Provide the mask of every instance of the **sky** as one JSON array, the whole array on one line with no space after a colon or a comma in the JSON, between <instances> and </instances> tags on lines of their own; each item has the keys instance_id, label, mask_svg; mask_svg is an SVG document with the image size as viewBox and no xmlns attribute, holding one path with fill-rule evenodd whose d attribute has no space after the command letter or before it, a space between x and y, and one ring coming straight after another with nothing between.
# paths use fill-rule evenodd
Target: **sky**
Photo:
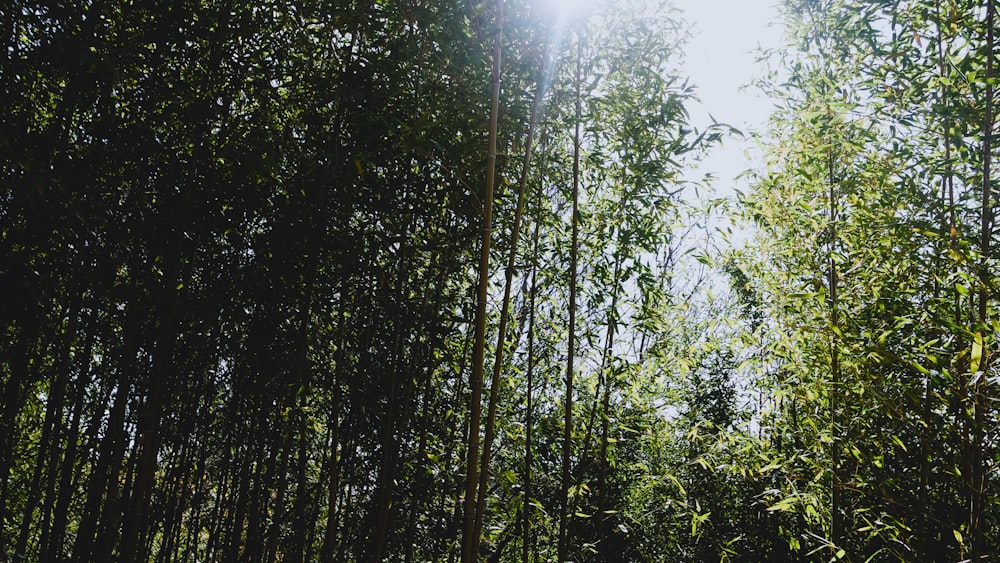
<instances>
[{"instance_id":1,"label":"sky","mask_svg":"<svg viewBox=\"0 0 1000 563\"><path fill-rule=\"evenodd\" d=\"M685 19L692 23L692 37L686 49L686 59L682 70L695 84L701 103L689 107L692 122L701 129L711 123L709 112L717 121L731 125L745 132L764 129L773 106L772 102L751 84L753 80L762 77L766 70L756 61L758 47L777 47L782 41L782 28L778 23L777 0L673 0L673 4L683 11ZM728 139L707 157L695 174L698 178L711 171L716 178L714 185L719 196L732 195L734 188L746 186L734 178L759 160L755 141L749 137L745 140Z\"/></svg>"}]
</instances>

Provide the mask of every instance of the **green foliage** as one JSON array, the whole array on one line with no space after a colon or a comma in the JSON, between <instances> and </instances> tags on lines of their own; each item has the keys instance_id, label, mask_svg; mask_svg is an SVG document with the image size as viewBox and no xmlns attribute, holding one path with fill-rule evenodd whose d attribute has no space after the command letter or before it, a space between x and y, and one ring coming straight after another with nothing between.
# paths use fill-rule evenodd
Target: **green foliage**
<instances>
[{"instance_id":1,"label":"green foliage","mask_svg":"<svg viewBox=\"0 0 1000 563\"><path fill-rule=\"evenodd\" d=\"M773 396L771 409L760 421L774 472L788 476L771 501L774 512L803 514L793 543L803 550L856 560L946 560L967 557L970 543L959 539L970 522L971 474L994 453L976 414L991 389L973 400L971 390L993 331L982 331L973 313L975 288L994 283L977 270L982 189L980 184L982 112L993 103L974 82L982 75L987 37L979 9L956 2L896 3L829 1L785 4L795 52L786 59L788 78L777 93L789 102L774 120L775 139L767 169L742 204L759 231L758 244L741 256L740 293L758 297L767 312L756 336L769 353L760 368L759 385ZM990 538L998 523L989 509L978 514L980 534ZM836 538L829 524L839 517L844 523ZM980 537L980 554L993 549ZM832 507L832 484L840 498Z\"/></svg>"},{"instance_id":2,"label":"green foliage","mask_svg":"<svg viewBox=\"0 0 1000 563\"><path fill-rule=\"evenodd\" d=\"M440 560L457 550L466 395L476 233L481 222L491 14L483 5L415 1L401 2L296 2L264 7L208 3L165 4L22 2L2 10L2 226L4 301L0 417L0 557L46 560ZM691 132L683 106L693 93L673 71L681 27L674 17L637 3L599 9L587 23L584 171L581 361L574 441L572 548L578 557L627 553L653 561L668 553L676 527L645 528L644 507L677 495L673 479L647 483L645 469L665 462L659 427L666 417L654 404L662 383L649 359L673 297L680 172L684 162L718 135ZM575 41L529 2L511 2L505 20L497 224L509 225L514 200L509 181L541 67L552 60L539 163L531 171L528 226L539 226L538 251L522 250L517 264L538 264L533 350L526 350L527 268L519 269L511 359L502 382L496 470L490 483L483 554L508 560L517 544L523 465L512 446L528 439L520 418L527 360L536 372L532 520L540 538L553 538L561 428L555 380L564 344L567 158L572 123L568 63ZM500 227L494 252L505 253L511 239Z\"/></svg>"},{"instance_id":3,"label":"green foliage","mask_svg":"<svg viewBox=\"0 0 1000 563\"><path fill-rule=\"evenodd\" d=\"M17 2L0 10L0 288L0 560L447 561L460 550L478 244L482 226L494 14L488 2L319 1L261 6L211 2ZM563 489L567 489L569 559L576 561L956 561L992 552L998 532L995 411L996 316L992 170L985 171L996 113L991 25L982 6L962 1L788 0L783 7L789 42L768 92L780 103L754 187L736 203L755 236L743 248L721 251L698 226L712 212L686 204L685 168L721 138L725 125L693 131L686 109L696 92L677 71L685 26L675 13L651 1L600 2L564 22L532 2L516 0L505 7L492 264L511 252L516 183L534 97L543 100L519 246L511 272L511 321L499 383L495 442L478 555L489 561L555 560ZM569 337L576 341L569 482L562 482L565 359ZM573 153L577 124L581 131L579 248L570 248ZM490 270L486 343L495 343L504 273ZM577 330L568 334L569 271L572 252L579 253Z\"/></svg>"}]
</instances>

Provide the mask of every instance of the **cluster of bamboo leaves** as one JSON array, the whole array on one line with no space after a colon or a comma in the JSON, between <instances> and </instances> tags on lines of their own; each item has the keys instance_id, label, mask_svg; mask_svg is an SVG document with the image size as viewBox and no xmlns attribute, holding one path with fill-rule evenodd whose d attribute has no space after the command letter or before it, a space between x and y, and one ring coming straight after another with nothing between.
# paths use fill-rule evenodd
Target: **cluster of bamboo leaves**
<instances>
[{"instance_id":1,"label":"cluster of bamboo leaves","mask_svg":"<svg viewBox=\"0 0 1000 563\"><path fill-rule=\"evenodd\" d=\"M817 560L900 561L978 560L996 551L996 388L994 360L997 348L995 230L996 183L991 164L995 150L995 2L942 1L889 2L825 0L784 3L791 45L770 87L783 106L775 113L768 161L752 192L743 197L745 217L760 230L757 241L733 257L744 277L748 306L761 307L763 320L750 339L761 350L757 376L768 401L761 422L761 473L775 483L767 493L772 510L786 516L785 530L795 548Z\"/></svg>"}]
</instances>

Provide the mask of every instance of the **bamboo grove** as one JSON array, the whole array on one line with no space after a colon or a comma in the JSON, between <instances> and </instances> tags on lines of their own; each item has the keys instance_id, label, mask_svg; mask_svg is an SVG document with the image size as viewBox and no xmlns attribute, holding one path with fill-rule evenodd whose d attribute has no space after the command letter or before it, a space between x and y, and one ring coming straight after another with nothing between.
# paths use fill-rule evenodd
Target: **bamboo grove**
<instances>
[{"instance_id":1,"label":"bamboo grove","mask_svg":"<svg viewBox=\"0 0 1000 563\"><path fill-rule=\"evenodd\" d=\"M720 123L699 131L687 114L698 90L679 71L688 30L682 14L663 1L593 0L566 12L539 0L48 1L17 0L0 7L0 528L0 561L403 561L979 561L1000 551L996 360L999 330L995 250L996 8L992 0L784 0L780 9L788 46L765 57L773 67L761 84L777 105L748 189L727 200L695 200L707 188L689 170L736 131ZM713 227L725 212L747 236L731 237Z\"/></svg>"},{"instance_id":2,"label":"bamboo grove","mask_svg":"<svg viewBox=\"0 0 1000 563\"><path fill-rule=\"evenodd\" d=\"M759 246L750 245L742 255L751 295L767 311L757 337L770 385L770 403L761 426L771 431L768 474L777 480L774 509L815 527L801 549L854 560L949 561L988 559L998 551L995 464L997 312L994 250L996 187L994 173L996 7L994 2L853 2L786 2L789 36L799 50L787 55L784 82L774 93L786 103L774 118L777 141L754 191L744 197L744 215L760 228Z\"/></svg>"}]
</instances>

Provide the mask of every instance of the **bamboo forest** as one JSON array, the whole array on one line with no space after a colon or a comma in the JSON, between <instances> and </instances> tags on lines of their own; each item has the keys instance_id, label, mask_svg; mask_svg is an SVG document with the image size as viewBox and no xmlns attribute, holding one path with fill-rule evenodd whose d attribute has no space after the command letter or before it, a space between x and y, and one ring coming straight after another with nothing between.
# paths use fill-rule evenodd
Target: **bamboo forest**
<instances>
[{"instance_id":1,"label":"bamboo forest","mask_svg":"<svg viewBox=\"0 0 1000 563\"><path fill-rule=\"evenodd\" d=\"M998 0L774 0L772 21L781 45L760 48L752 89L770 100L770 118L757 130L693 115L703 90L683 69L693 29L682 9L664 0L6 0L0 14L0 562L750 562L975 562L1000 560L1000 185L998 181ZM734 150L736 138L758 147L738 179L712 173L712 155Z\"/></svg>"}]
</instances>

